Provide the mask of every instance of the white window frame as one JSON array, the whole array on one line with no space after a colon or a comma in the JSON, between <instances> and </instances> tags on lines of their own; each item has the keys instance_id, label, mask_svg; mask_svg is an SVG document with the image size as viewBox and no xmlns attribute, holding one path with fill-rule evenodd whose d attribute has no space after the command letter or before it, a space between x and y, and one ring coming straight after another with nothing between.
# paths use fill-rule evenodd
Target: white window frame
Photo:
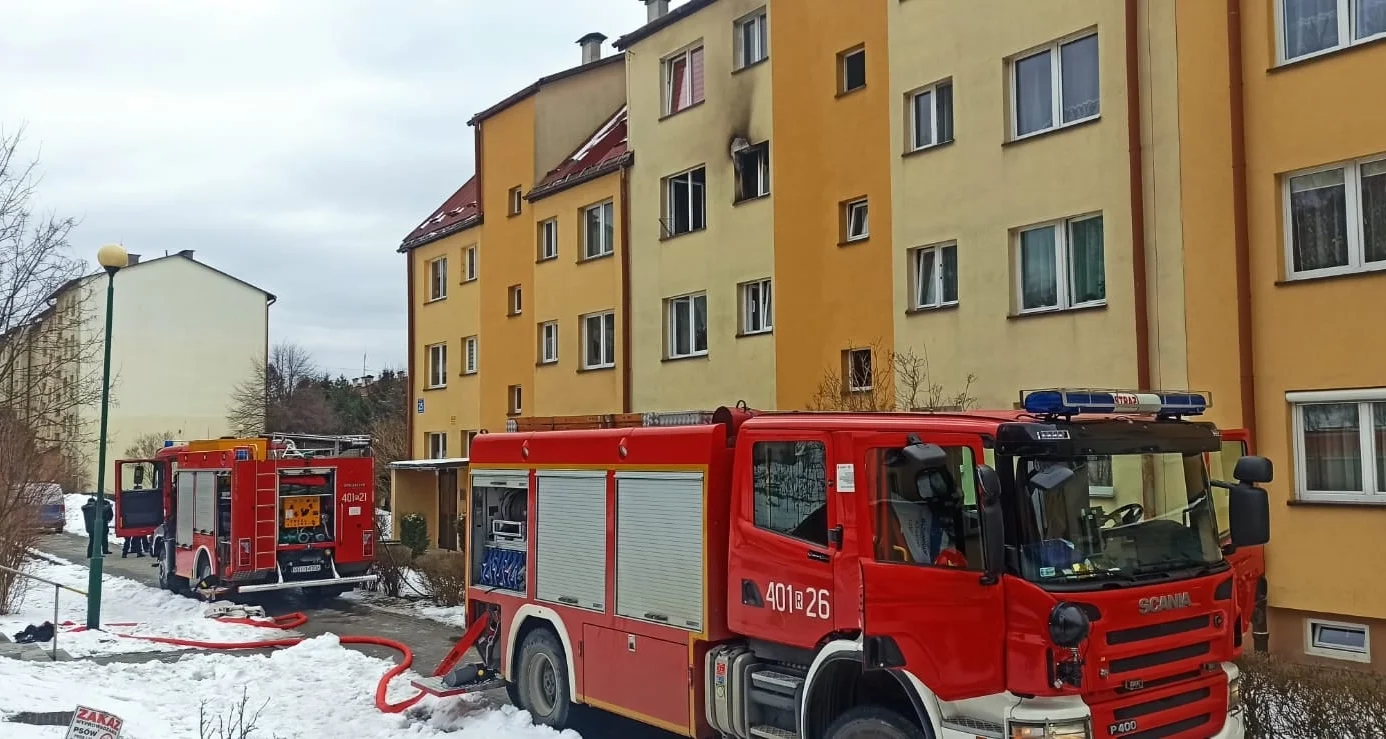
<instances>
[{"instance_id":1,"label":"white window frame","mask_svg":"<svg viewBox=\"0 0 1386 739\"><path fill-rule=\"evenodd\" d=\"M510 201L509 205L510 211L509 215L514 216L522 213L523 205L523 188L519 186L510 189Z\"/></svg>"},{"instance_id":2,"label":"white window frame","mask_svg":"<svg viewBox=\"0 0 1386 739\"><path fill-rule=\"evenodd\" d=\"M1386 388L1334 391L1310 391L1286 393L1286 399L1291 405L1293 430L1292 439L1295 464L1295 496L1297 500L1320 502L1386 505L1386 480L1377 480L1376 476L1373 417L1371 407L1374 403L1386 403ZM1303 407L1316 404L1357 404L1359 415L1359 448L1362 459L1362 492L1312 491L1308 489L1306 469L1307 462L1305 445Z\"/></svg>"},{"instance_id":3,"label":"white window frame","mask_svg":"<svg viewBox=\"0 0 1386 739\"><path fill-rule=\"evenodd\" d=\"M1315 618L1306 618L1304 650L1307 655L1367 664L1371 664L1371 628L1365 624L1351 623ZM1318 626L1353 631L1361 631L1365 637L1362 651L1329 645L1320 644L1317 635Z\"/></svg>"},{"instance_id":4,"label":"white window frame","mask_svg":"<svg viewBox=\"0 0 1386 739\"><path fill-rule=\"evenodd\" d=\"M461 432L461 438L463 442L463 448L462 450L464 457L470 458L470 449L475 438L479 435L479 431L475 430L465 430Z\"/></svg>"},{"instance_id":5,"label":"white window frame","mask_svg":"<svg viewBox=\"0 0 1386 739\"><path fill-rule=\"evenodd\" d=\"M1020 140L1085 123L1101 117L1102 100L1101 39L1096 29L1088 29L1016 54L1007 59L1007 69L1010 125L1009 130L1012 140ZM1063 121L1062 46L1082 40L1098 35L1098 109L1096 113L1067 122ZM1051 54L1050 74L1051 94L1051 125L1025 134L1019 133L1019 92L1017 86L1017 63L1042 53Z\"/></svg>"},{"instance_id":6,"label":"white window frame","mask_svg":"<svg viewBox=\"0 0 1386 739\"><path fill-rule=\"evenodd\" d=\"M753 335L773 332L774 323L773 312L773 289L772 278L748 282L741 285L739 289L742 307L742 335ZM762 320L759 326L753 325L753 313L751 309L753 301L759 309L759 314ZM752 296L753 287L757 295Z\"/></svg>"},{"instance_id":7,"label":"white window frame","mask_svg":"<svg viewBox=\"0 0 1386 739\"><path fill-rule=\"evenodd\" d=\"M1386 162L1386 154L1375 155L1289 172L1281 176L1282 214L1282 231L1284 235L1285 280L1299 280L1375 271L1386 269L1386 260L1365 262L1365 213L1362 206L1361 171L1365 165ZM1294 271L1294 251L1293 214L1291 196L1291 179L1339 169L1344 170L1345 207L1348 226L1348 261L1346 265L1301 271Z\"/></svg>"},{"instance_id":8,"label":"white window frame","mask_svg":"<svg viewBox=\"0 0 1386 739\"><path fill-rule=\"evenodd\" d=\"M523 411L523 389L521 385L512 385L507 388L507 398L508 414L515 416L521 415Z\"/></svg>"},{"instance_id":9,"label":"white window frame","mask_svg":"<svg viewBox=\"0 0 1386 739\"><path fill-rule=\"evenodd\" d=\"M1103 253L1104 273L1107 265L1105 235L1105 218L1103 212L1093 212L1056 220L1027 225L1014 229L1012 240L1012 257L1014 273L1013 288L1017 314L1026 314L1054 312L1105 305L1107 301L1106 297L1096 300L1074 302L1072 294L1072 265L1070 230L1072 224L1095 218L1103 217ZM1043 228L1057 229L1055 248L1057 279L1057 295L1058 301L1056 305L1024 308L1022 241L1022 233Z\"/></svg>"},{"instance_id":10,"label":"white window frame","mask_svg":"<svg viewBox=\"0 0 1386 739\"><path fill-rule=\"evenodd\" d=\"M910 152L919 151L935 147L953 141L952 137L945 141L940 141L938 137L939 132L938 105L938 89L944 87L953 88L952 78L947 78L918 89L909 93L907 103L909 112L910 132ZM930 141L921 141L919 135L917 98L925 94L929 94Z\"/></svg>"},{"instance_id":11,"label":"white window frame","mask_svg":"<svg viewBox=\"0 0 1386 739\"><path fill-rule=\"evenodd\" d=\"M582 355L583 369L589 370L610 368L614 367L616 362L615 325L615 311L605 311L582 316ZM601 340L601 353L606 354L609 347L610 355L601 357L601 361L597 363L589 363L590 358L587 351L591 334L593 322L597 325ZM606 320L607 316L611 317L610 335L607 334Z\"/></svg>"},{"instance_id":12,"label":"white window frame","mask_svg":"<svg viewBox=\"0 0 1386 739\"><path fill-rule=\"evenodd\" d=\"M874 357L870 348L853 348L846 351L845 384L848 393L866 393L874 390ZM868 359L868 371L865 385L856 385L856 378L854 357L864 353Z\"/></svg>"},{"instance_id":13,"label":"white window frame","mask_svg":"<svg viewBox=\"0 0 1386 739\"><path fill-rule=\"evenodd\" d=\"M479 341L476 335L464 337L463 342L463 353L464 365L462 374L465 375L477 374L479 363Z\"/></svg>"},{"instance_id":14,"label":"white window frame","mask_svg":"<svg viewBox=\"0 0 1386 739\"><path fill-rule=\"evenodd\" d=\"M478 249L476 245L465 247L463 251L465 266L464 282L468 282L475 281L478 277Z\"/></svg>"},{"instance_id":15,"label":"white window frame","mask_svg":"<svg viewBox=\"0 0 1386 739\"><path fill-rule=\"evenodd\" d=\"M700 165L674 175L664 178L665 198L667 203L665 232L671 237L706 230L708 220L707 203L707 171L705 165ZM675 216L675 210L676 204L673 190L674 182L684 178L688 179L688 188L689 230L680 232L673 231L677 220ZM695 226L693 222L694 187L692 175L700 170L703 174L703 179L700 191L702 200L702 212L703 220L701 224Z\"/></svg>"},{"instance_id":16,"label":"white window frame","mask_svg":"<svg viewBox=\"0 0 1386 739\"><path fill-rule=\"evenodd\" d=\"M839 54L839 61L840 87L838 91L839 95L843 95L863 89L867 86L867 71L865 59L866 50L864 46ZM855 87L848 87L848 60L859 55L863 58L863 76L862 85Z\"/></svg>"},{"instance_id":17,"label":"white window frame","mask_svg":"<svg viewBox=\"0 0 1386 739\"><path fill-rule=\"evenodd\" d=\"M426 346L428 362L428 389L438 389L447 387L447 345L445 341Z\"/></svg>"},{"instance_id":18,"label":"white window frame","mask_svg":"<svg viewBox=\"0 0 1386 739\"><path fill-rule=\"evenodd\" d=\"M763 7L736 21L734 25L736 37L734 43L736 57L734 68L738 70L745 69L765 61L769 57L768 47L769 43L767 9ZM754 46L749 48L745 45L747 26L752 26L757 31L754 35Z\"/></svg>"},{"instance_id":19,"label":"white window frame","mask_svg":"<svg viewBox=\"0 0 1386 739\"><path fill-rule=\"evenodd\" d=\"M696 304L700 299L703 303L705 320L710 324L710 316L707 311L707 296L705 292L699 292L673 297L666 300L666 348L668 359L678 359L708 355L709 351L706 345L700 351L696 344L697 333L695 324L696 314ZM688 310L689 342L690 352L681 354L677 352L677 340L675 315L678 310ZM705 326L704 336L710 338L710 326Z\"/></svg>"},{"instance_id":20,"label":"white window frame","mask_svg":"<svg viewBox=\"0 0 1386 739\"><path fill-rule=\"evenodd\" d=\"M429 459L447 459L447 432L428 432L426 441L429 457Z\"/></svg>"},{"instance_id":21,"label":"white window frame","mask_svg":"<svg viewBox=\"0 0 1386 739\"><path fill-rule=\"evenodd\" d=\"M850 243L865 240L870 237L869 213L869 198L862 198L844 203L844 241ZM854 212L859 208L865 211L862 221L862 232L855 234L853 232Z\"/></svg>"},{"instance_id":22,"label":"white window frame","mask_svg":"<svg viewBox=\"0 0 1386 739\"><path fill-rule=\"evenodd\" d=\"M687 110L697 105L705 100L706 90L706 51L703 43L700 42L664 58L661 63L661 75L663 87L663 95L662 114L667 117ZM685 60L684 73L687 77L690 96L690 101L687 106L674 110L674 96L675 88L672 72L674 64L680 57ZM704 66L704 98L695 98L693 88L693 54L698 51L702 51L699 58Z\"/></svg>"},{"instance_id":23,"label":"white window frame","mask_svg":"<svg viewBox=\"0 0 1386 739\"><path fill-rule=\"evenodd\" d=\"M912 309L925 309L956 305L960 302L958 297L947 301L944 297L943 252L948 249L953 249L955 264L957 263L957 241L947 241L915 248L910 251L910 266L912 270ZM931 260L933 268L933 279L938 300L934 302L925 302L923 298L923 265L925 259ZM960 293L955 281L954 294Z\"/></svg>"},{"instance_id":24,"label":"white window frame","mask_svg":"<svg viewBox=\"0 0 1386 739\"><path fill-rule=\"evenodd\" d=\"M511 285L507 291L507 308L509 316L517 316L522 314L523 304L522 285Z\"/></svg>"},{"instance_id":25,"label":"white window frame","mask_svg":"<svg viewBox=\"0 0 1386 739\"><path fill-rule=\"evenodd\" d=\"M757 175L757 189L754 193L737 192L736 203L768 196L771 192L770 181L770 149L768 140L760 143L748 146L745 150L737 151L734 166L736 181L735 186L739 191L744 181L743 176L748 157L755 156L753 162Z\"/></svg>"},{"instance_id":26,"label":"white window frame","mask_svg":"<svg viewBox=\"0 0 1386 739\"><path fill-rule=\"evenodd\" d=\"M1277 66L1300 62L1336 52L1354 46L1374 41L1386 36L1386 32L1380 32L1360 38L1355 38L1355 23L1358 0L1337 0L1338 43L1321 50L1293 57L1287 57L1285 23L1287 15L1284 6L1285 0L1273 0L1275 29Z\"/></svg>"},{"instance_id":27,"label":"white window frame","mask_svg":"<svg viewBox=\"0 0 1386 739\"><path fill-rule=\"evenodd\" d=\"M558 336L558 321L550 321L539 324L540 364L552 364L558 362L559 357ZM552 353L550 353L550 333L552 337Z\"/></svg>"},{"instance_id":28,"label":"white window frame","mask_svg":"<svg viewBox=\"0 0 1386 739\"><path fill-rule=\"evenodd\" d=\"M582 227L583 231L584 251L583 255L584 259L592 259L609 255L614 253L614 236L615 232L614 219L614 201L608 200L584 209ZM590 237L589 220L595 212L597 220L602 243L597 244L597 248L594 252ZM611 239L606 238L606 225L612 225ZM613 223L607 223L608 216Z\"/></svg>"},{"instance_id":29,"label":"white window frame","mask_svg":"<svg viewBox=\"0 0 1386 739\"><path fill-rule=\"evenodd\" d=\"M428 302L433 302L447 299L447 256L431 259L428 264L430 287L430 296Z\"/></svg>"},{"instance_id":30,"label":"white window frame","mask_svg":"<svg viewBox=\"0 0 1386 739\"><path fill-rule=\"evenodd\" d=\"M539 260L544 261L558 258L558 225L556 217L544 220L540 224L540 239Z\"/></svg>"}]
</instances>

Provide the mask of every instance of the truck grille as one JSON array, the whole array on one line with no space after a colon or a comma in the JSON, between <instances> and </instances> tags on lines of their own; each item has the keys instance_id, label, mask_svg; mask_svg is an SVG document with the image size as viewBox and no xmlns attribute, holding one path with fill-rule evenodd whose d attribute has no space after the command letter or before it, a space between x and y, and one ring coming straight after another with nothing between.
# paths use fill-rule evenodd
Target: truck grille
<instances>
[{"instance_id":1,"label":"truck grille","mask_svg":"<svg viewBox=\"0 0 1386 739\"><path fill-rule=\"evenodd\" d=\"M1211 650L1211 643L1206 641L1189 645L1113 660L1110 664L1111 674L1115 676L1125 673L1147 669L1207 655Z\"/></svg>"},{"instance_id":2,"label":"truck grille","mask_svg":"<svg viewBox=\"0 0 1386 739\"><path fill-rule=\"evenodd\" d=\"M1155 639L1208 628L1211 623L1211 614L1205 614L1199 616L1158 624L1110 632L1107 635L1107 644L1115 646L1151 639Z\"/></svg>"},{"instance_id":3,"label":"truck grille","mask_svg":"<svg viewBox=\"0 0 1386 739\"><path fill-rule=\"evenodd\" d=\"M1225 675L1221 671L1193 680L1171 684L1161 688L1147 689L1126 694L1112 701L1093 705L1094 735L1096 739L1191 739L1208 737L1220 730L1226 713Z\"/></svg>"}]
</instances>

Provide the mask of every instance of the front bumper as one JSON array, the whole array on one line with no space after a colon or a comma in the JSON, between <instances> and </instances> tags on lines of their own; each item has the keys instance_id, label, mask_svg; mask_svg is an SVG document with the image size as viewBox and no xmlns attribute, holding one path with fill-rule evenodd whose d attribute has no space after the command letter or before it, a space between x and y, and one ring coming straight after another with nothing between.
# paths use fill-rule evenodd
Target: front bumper
<instances>
[{"instance_id":1,"label":"front bumper","mask_svg":"<svg viewBox=\"0 0 1386 739\"><path fill-rule=\"evenodd\" d=\"M1228 714L1222 730L1211 738L1213 739L1245 739L1245 726L1243 709L1239 709Z\"/></svg>"}]
</instances>

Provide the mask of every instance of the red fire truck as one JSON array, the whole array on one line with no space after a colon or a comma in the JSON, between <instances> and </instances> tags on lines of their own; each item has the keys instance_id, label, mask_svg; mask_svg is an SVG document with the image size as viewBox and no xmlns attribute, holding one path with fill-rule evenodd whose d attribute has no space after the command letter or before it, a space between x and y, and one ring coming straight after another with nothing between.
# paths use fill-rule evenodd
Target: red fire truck
<instances>
[{"instance_id":1,"label":"red fire truck","mask_svg":"<svg viewBox=\"0 0 1386 739\"><path fill-rule=\"evenodd\" d=\"M1226 493L1229 539L1223 544L1207 461L1223 449L1215 426L1186 419L1203 414L1209 401L1202 394L1047 390L1024 393L1019 411L922 414L758 413L743 406L718 409L704 425L483 435L471 446L469 617L481 662L415 685L441 696L505 685L514 701L544 725L563 726L573 703L587 704L692 737L931 738L1243 737L1238 657L1248 610L1226 556L1269 540L1268 459L1242 456Z\"/></svg>"},{"instance_id":2,"label":"red fire truck","mask_svg":"<svg viewBox=\"0 0 1386 739\"><path fill-rule=\"evenodd\" d=\"M153 458L116 461L115 525L118 537L153 536L161 588L210 598L233 592L248 593L296 588L312 599L330 598L376 577L367 573L373 560L375 543L373 462L367 437L276 436L253 438L225 438L166 445Z\"/></svg>"}]
</instances>

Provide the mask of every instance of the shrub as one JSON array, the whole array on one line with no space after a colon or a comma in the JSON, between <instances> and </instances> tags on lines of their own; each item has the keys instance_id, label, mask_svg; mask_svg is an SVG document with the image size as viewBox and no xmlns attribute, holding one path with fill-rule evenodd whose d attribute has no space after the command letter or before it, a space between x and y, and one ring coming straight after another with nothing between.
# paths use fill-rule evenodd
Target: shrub
<instances>
[{"instance_id":1,"label":"shrub","mask_svg":"<svg viewBox=\"0 0 1386 739\"><path fill-rule=\"evenodd\" d=\"M413 559L413 552L405 545L393 542L384 544L377 548L374 563L374 571L378 578L375 584L377 589L382 590L386 595L396 598L400 597L405 574Z\"/></svg>"},{"instance_id":2,"label":"shrub","mask_svg":"<svg viewBox=\"0 0 1386 739\"><path fill-rule=\"evenodd\" d=\"M1386 735L1386 676L1357 670L1293 663L1258 654L1247 654L1241 661L1243 699L1246 703L1247 739L1269 739L1273 737L1332 737L1336 739L1378 739Z\"/></svg>"},{"instance_id":3,"label":"shrub","mask_svg":"<svg viewBox=\"0 0 1386 739\"><path fill-rule=\"evenodd\" d=\"M408 547L416 557L424 553L429 547L429 541L426 518L420 513L410 513L396 520L399 525L399 540Z\"/></svg>"},{"instance_id":4,"label":"shrub","mask_svg":"<svg viewBox=\"0 0 1386 739\"><path fill-rule=\"evenodd\" d=\"M434 601L441 606L459 606L465 602L466 556L461 552L435 551L427 554L417 560L415 567Z\"/></svg>"}]
</instances>

